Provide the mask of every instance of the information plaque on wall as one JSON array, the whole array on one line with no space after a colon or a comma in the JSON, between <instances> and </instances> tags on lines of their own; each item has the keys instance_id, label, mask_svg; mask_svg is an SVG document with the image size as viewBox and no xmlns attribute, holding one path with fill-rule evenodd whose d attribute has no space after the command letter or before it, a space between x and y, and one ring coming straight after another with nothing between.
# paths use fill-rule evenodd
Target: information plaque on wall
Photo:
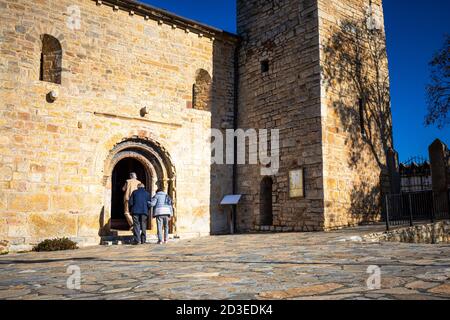
<instances>
[{"instance_id":1,"label":"information plaque on wall","mask_svg":"<svg viewBox=\"0 0 450 320\"><path fill-rule=\"evenodd\" d=\"M290 198L302 198L305 196L304 187L304 173L303 169L298 169L290 171L289 176L289 190Z\"/></svg>"}]
</instances>

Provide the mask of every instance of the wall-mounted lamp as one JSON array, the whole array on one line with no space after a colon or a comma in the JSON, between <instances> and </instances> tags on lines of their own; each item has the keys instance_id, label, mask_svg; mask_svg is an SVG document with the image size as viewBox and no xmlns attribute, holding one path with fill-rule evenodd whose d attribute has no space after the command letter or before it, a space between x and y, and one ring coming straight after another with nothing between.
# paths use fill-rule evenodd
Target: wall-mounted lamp
<instances>
[{"instance_id":1,"label":"wall-mounted lamp","mask_svg":"<svg viewBox=\"0 0 450 320\"><path fill-rule=\"evenodd\" d=\"M145 117L148 113L149 115L149 112L147 108L148 107L143 107L140 111L140 113L141 117Z\"/></svg>"},{"instance_id":2,"label":"wall-mounted lamp","mask_svg":"<svg viewBox=\"0 0 450 320\"><path fill-rule=\"evenodd\" d=\"M58 98L59 96L59 92L57 90L54 90L50 91L47 95L47 101L51 103L55 102Z\"/></svg>"}]
</instances>

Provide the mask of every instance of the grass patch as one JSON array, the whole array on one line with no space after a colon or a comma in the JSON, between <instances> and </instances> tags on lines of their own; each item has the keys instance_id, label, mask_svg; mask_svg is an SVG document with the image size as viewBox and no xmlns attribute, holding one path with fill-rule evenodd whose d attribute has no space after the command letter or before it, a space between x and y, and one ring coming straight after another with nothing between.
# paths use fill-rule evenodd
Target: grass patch
<instances>
[{"instance_id":1,"label":"grass patch","mask_svg":"<svg viewBox=\"0 0 450 320\"><path fill-rule=\"evenodd\" d=\"M74 250L78 249L78 247L76 243L67 238L62 238L58 239L44 240L33 248L33 251L38 252L46 252L59 251Z\"/></svg>"}]
</instances>

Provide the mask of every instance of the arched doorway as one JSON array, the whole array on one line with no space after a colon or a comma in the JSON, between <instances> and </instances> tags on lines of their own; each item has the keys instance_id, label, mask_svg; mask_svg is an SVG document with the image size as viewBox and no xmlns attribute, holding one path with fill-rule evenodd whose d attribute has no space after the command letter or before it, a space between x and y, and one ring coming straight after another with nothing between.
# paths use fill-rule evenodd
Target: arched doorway
<instances>
[{"instance_id":1,"label":"arched doorway","mask_svg":"<svg viewBox=\"0 0 450 320\"><path fill-rule=\"evenodd\" d=\"M123 193L122 189L131 172L136 173L139 180L145 184L147 190L153 195L159 186L163 186L174 201L175 216L171 223L170 229L171 233L176 233L176 173L170 157L163 147L157 143L150 140L139 138L134 138L125 140L117 145L111 152L106 162L104 181L106 189L105 208L105 217L109 218L104 226L106 230L129 230L124 214ZM156 232L152 227L152 223L149 223L149 228Z\"/></svg>"},{"instance_id":2,"label":"arched doorway","mask_svg":"<svg viewBox=\"0 0 450 320\"><path fill-rule=\"evenodd\" d=\"M125 158L117 163L113 169L112 180L111 217L111 228L118 230L128 230L129 228L128 224L124 215L125 208L124 207L124 194L123 187L128 179L130 178L130 173L136 173L138 180L145 184L147 190L152 194L151 175L140 161L134 158Z\"/></svg>"},{"instance_id":3,"label":"arched doorway","mask_svg":"<svg viewBox=\"0 0 450 320\"><path fill-rule=\"evenodd\" d=\"M260 190L260 226L272 226L273 224L273 181L271 177L266 177L261 181Z\"/></svg>"}]
</instances>

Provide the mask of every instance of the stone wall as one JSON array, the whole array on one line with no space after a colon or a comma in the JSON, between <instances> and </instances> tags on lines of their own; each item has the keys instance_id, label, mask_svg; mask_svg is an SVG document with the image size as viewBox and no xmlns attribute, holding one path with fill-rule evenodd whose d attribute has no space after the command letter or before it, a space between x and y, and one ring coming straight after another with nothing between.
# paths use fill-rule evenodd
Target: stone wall
<instances>
[{"instance_id":1,"label":"stone wall","mask_svg":"<svg viewBox=\"0 0 450 320\"><path fill-rule=\"evenodd\" d=\"M448 187L450 190L450 150L448 150L447 155L447 177Z\"/></svg>"},{"instance_id":2,"label":"stone wall","mask_svg":"<svg viewBox=\"0 0 450 320\"><path fill-rule=\"evenodd\" d=\"M448 164L449 150L447 145L437 138L429 147L429 155L431 166L431 174L434 205L435 214L442 215L440 214L448 215L450 212L450 195L449 186L450 184Z\"/></svg>"},{"instance_id":3,"label":"stone wall","mask_svg":"<svg viewBox=\"0 0 450 320\"><path fill-rule=\"evenodd\" d=\"M369 8L369 1L357 0L340 0L334 1L318 0L322 77L322 128L324 164L325 228L331 229L354 225L366 221L375 221L380 218L381 208L381 190L380 179L387 174L385 151L392 147L392 133L389 92L389 81L386 52L382 5L380 0L372 1L372 16L375 20L376 26L374 31L368 30L367 23Z\"/></svg>"},{"instance_id":4,"label":"stone wall","mask_svg":"<svg viewBox=\"0 0 450 320\"><path fill-rule=\"evenodd\" d=\"M273 178L273 226L260 226L260 183L263 179L258 166L239 166L238 173L239 192L245 196L239 211L238 222L242 229L285 231L300 230L305 231L331 229L354 225L362 222L379 220L381 211L381 178L388 176L385 151L392 147L392 135L389 90L389 82L381 1L372 1L372 14L377 31L367 34L367 16L370 1L359 0L319 1L297 0L275 1L254 1L238 1L238 34L243 38L239 58L239 127L261 129L280 129L281 169ZM305 198L289 198L289 171L303 167L305 175ZM354 75L348 74L355 66L360 66L358 84L353 81ZM349 56L360 61L345 61L346 50L350 50ZM382 92L378 101L374 98L377 92Z\"/></svg>"},{"instance_id":5,"label":"stone wall","mask_svg":"<svg viewBox=\"0 0 450 320\"><path fill-rule=\"evenodd\" d=\"M423 244L431 244L450 243L450 221L443 221L437 223L404 228L382 233L374 233L363 237L365 241L376 242L384 242L382 241L393 242L418 243Z\"/></svg>"},{"instance_id":6,"label":"stone wall","mask_svg":"<svg viewBox=\"0 0 450 320\"><path fill-rule=\"evenodd\" d=\"M159 20L129 10L122 6L114 8L105 1L100 5L88 0L32 1L0 0L0 135L0 241L7 241L10 250L28 249L30 245L47 238L67 236L82 244L98 244L101 232L108 225L111 196L108 161L112 156L111 151L125 141L147 143L159 146L170 161L177 175L172 188L176 192L177 210L176 231L181 235L200 235L227 229L218 203L223 194L231 192L231 166L210 167L210 128L233 118L234 54L235 38L212 29L207 36L195 28L188 30L176 24L169 24L164 16ZM60 42L63 51L61 85L39 81L41 48L41 37L45 34L53 36ZM192 109L192 90L198 70L205 70L212 78L213 98L210 111ZM80 24L73 23L74 4L79 8ZM53 90L60 93L56 101L48 100L48 93ZM140 112L145 106L149 112L144 118Z\"/></svg>"},{"instance_id":7,"label":"stone wall","mask_svg":"<svg viewBox=\"0 0 450 320\"><path fill-rule=\"evenodd\" d=\"M391 146L389 106L383 105L382 114L387 125L380 134L371 122L361 127L361 105L374 104L367 93L361 101L361 90L352 82L327 73L335 58L327 48L345 21L362 21L367 0L290 0L276 1L254 0L238 1L238 31L242 41L236 62L236 36L127 0L108 1L68 0L18 1L0 0L0 132L3 138L0 143L0 242L7 241L7 247L19 250L46 238L68 236L83 244L98 244L100 235L108 233L111 217L111 174L117 161L128 155L142 162L151 176L151 188L154 192L158 178L167 184L176 201L175 232L184 236L227 232L226 216L219 204L223 196L233 192L233 167L229 165L211 165L210 128L229 129L235 124L242 129L280 129L280 168L272 178L272 196L262 197L262 190L270 190L260 165L238 165L237 170L237 192L245 195L238 211L237 224L240 231L267 229L279 231L314 231L341 227L379 218L380 177L386 164L381 150ZM62 49L62 70L55 69L58 79L44 78L55 83L40 81L42 44L44 34L56 38ZM305 197L289 198L289 172L303 168L305 177ZM372 81L377 69L388 86L387 61L384 57L378 65L364 60L365 79ZM235 119L235 68L239 67L238 100L238 123ZM273 203L273 219L262 219L260 207L269 207ZM379 1L373 1L380 20L382 12ZM366 49L368 44L362 40L357 48ZM272 226L262 225L271 220Z\"/></svg>"},{"instance_id":8,"label":"stone wall","mask_svg":"<svg viewBox=\"0 0 450 320\"><path fill-rule=\"evenodd\" d=\"M244 129L280 129L280 171L273 176L273 225L268 229L280 231L307 231L320 230L324 228L323 209L323 194L322 139L320 109L320 83L318 13L316 1L306 0L288 0L282 1L247 0L238 2L238 33L242 40L239 58L239 120L238 127ZM261 184L264 178L261 174L261 166L253 165L239 165L238 170L238 192L244 195L242 203L239 207L237 220L240 231L260 229L262 220L260 216L261 197L260 196ZM289 195L289 170L303 168L305 173L306 197L291 199ZM264 231L269 226L263 226Z\"/></svg>"}]
</instances>

